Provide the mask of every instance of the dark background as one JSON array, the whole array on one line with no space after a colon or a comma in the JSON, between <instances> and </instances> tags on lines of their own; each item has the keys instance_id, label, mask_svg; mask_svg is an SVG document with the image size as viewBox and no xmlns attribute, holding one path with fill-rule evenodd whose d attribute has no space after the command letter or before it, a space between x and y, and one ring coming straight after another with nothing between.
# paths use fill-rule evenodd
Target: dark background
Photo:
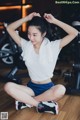
<instances>
[{"instance_id":1,"label":"dark background","mask_svg":"<svg viewBox=\"0 0 80 120\"><path fill-rule=\"evenodd\" d=\"M71 21L72 19L71 17L74 17L72 18L77 20L79 19L80 21L80 14L79 16L80 12L80 4L69 4L71 5L63 4L55 4L55 0L26 0L25 3L26 4L32 4L32 8L26 11L29 13L34 11L39 12L42 16L44 12L49 12L53 14L54 16L59 17L62 19L66 20L67 21ZM10 22L11 22L17 19L21 18L21 10L17 9L7 10L9 9L5 10L1 10L0 8L0 22L5 22L3 21ZM12 6L21 5L22 7L22 1L20 0L0 0L0 7L3 6L10 6L14 5Z\"/></svg>"},{"instance_id":2,"label":"dark background","mask_svg":"<svg viewBox=\"0 0 80 120\"><path fill-rule=\"evenodd\" d=\"M80 4L69 4L71 5L64 4L55 4L55 0L25 0L25 1L24 5L22 1L24 0L0 0L0 32L3 28L3 24L1 23L5 22L10 23L16 20L21 18L22 16L22 11L22 7L29 4L33 6L29 9L26 9L27 14L28 14L34 11L39 12L42 16L45 12L53 14L55 17L71 25L73 21L80 21ZM9 6L20 6L21 8L21 9L8 9ZM5 6L8 8L4 10L1 9L1 7ZM22 28L21 31L23 32Z\"/></svg>"}]
</instances>

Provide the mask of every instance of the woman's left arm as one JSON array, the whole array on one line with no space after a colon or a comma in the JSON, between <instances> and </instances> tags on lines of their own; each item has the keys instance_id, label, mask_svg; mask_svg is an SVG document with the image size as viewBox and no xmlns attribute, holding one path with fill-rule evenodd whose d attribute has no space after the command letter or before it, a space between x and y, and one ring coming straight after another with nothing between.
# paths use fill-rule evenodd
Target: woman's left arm
<instances>
[{"instance_id":1,"label":"woman's left arm","mask_svg":"<svg viewBox=\"0 0 80 120\"><path fill-rule=\"evenodd\" d=\"M50 14L46 14L45 12L44 17L48 22L49 22L58 26L64 30L68 35L67 35L61 39L60 46L60 48L62 48L68 44L78 35L78 31L74 28L67 24L55 18Z\"/></svg>"}]
</instances>

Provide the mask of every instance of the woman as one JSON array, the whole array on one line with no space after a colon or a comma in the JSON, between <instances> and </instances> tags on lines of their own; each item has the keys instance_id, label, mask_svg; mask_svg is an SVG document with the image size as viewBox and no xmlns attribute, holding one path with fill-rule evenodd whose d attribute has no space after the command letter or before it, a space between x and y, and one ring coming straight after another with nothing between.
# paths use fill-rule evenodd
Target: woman
<instances>
[{"instance_id":1,"label":"woman","mask_svg":"<svg viewBox=\"0 0 80 120\"><path fill-rule=\"evenodd\" d=\"M14 22L7 27L7 30L13 39L22 49L22 56L29 73L31 81L26 85L28 86L19 85L11 82L7 83L6 84L4 87L5 91L11 96L17 100L16 103L16 110L21 109L25 107L35 106L36 107L38 112L49 112L54 114L58 114L58 105L56 101L57 101L62 98L62 97L65 93L66 90L64 86L60 84L58 85L54 85L54 83L52 83L51 78L53 77L53 73L56 63L57 59L61 49L68 44L77 36L78 32L77 30L67 24L60 21L50 14L45 13L42 19L39 13L33 12L26 17L16 21L17 22ZM43 18L48 22L52 24L54 24L62 28L67 34L64 38L50 42L48 38L46 38L47 32L48 32L47 29L45 21L44 22ZM22 38L17 34L16 34L15 30L25 22L27 22L29 21L27 32L28 32L28 37L29 41Z\"/></svg>"}]
</instances>

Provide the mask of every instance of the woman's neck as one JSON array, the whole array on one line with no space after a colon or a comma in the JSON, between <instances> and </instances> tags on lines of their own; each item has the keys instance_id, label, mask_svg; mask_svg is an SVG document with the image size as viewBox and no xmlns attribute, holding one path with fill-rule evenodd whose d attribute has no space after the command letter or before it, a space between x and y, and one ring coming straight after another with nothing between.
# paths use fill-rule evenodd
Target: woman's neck
<instances>
[{"instance_id":1,"label":"woman's neck","mask_svg":"<svg viewBox=\"0 0 80 120\"><path fill-rule=\"evenodd\" d=\"M33 45L35 49L40 49L41 43L42 45L43 39L41 42L35 45Z\"/></svg>"},{"instance_id":2,"label":"woman's neck","mask_svg":"<svg viewBox=\"0 0 80 120\"><path fill-rule=\"evenodd\" d=\"M34 45L34 49L37 54L39 54L40 45Z\"/></svg>"},{"instance_id":3,"label":"woman's neck","mask_svg":"<svg viewBox=\"0 0 80 120\"><path fill-rule=\"evenodd\" d=\"M40 47L42 43L42 42L33 46L36 53L39 54Z\"/></svg>"}]
</instances>

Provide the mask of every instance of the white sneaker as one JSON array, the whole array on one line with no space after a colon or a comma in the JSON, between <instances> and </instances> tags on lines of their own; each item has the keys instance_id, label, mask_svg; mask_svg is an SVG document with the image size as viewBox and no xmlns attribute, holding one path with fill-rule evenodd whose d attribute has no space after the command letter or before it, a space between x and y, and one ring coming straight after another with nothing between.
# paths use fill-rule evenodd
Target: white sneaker
<instances>
[{"instance_id":1,"label":"white sneaker","mask_svg":"<svg viewBox=\"0 0 80 120\"><path fill-rule=\"evenodd\" d=\"M18 101L15 101L16 110L18 110L23 109L28 107L31 108L32 106Z\"/></svg>"},{"instance_id":2,"label":"white sneaker","mask_svg":"<svg viewBox=\"0 0 80 120\"><path fill-rule=\"evenodd\" d=\"M50 101L46 101L48 102L41 102L39 103L37 108L36 108L38 112L39 112L41 113L46 112L54 114L58 114L58 104L56 102Z\"/></svg>"}]
</instances>

